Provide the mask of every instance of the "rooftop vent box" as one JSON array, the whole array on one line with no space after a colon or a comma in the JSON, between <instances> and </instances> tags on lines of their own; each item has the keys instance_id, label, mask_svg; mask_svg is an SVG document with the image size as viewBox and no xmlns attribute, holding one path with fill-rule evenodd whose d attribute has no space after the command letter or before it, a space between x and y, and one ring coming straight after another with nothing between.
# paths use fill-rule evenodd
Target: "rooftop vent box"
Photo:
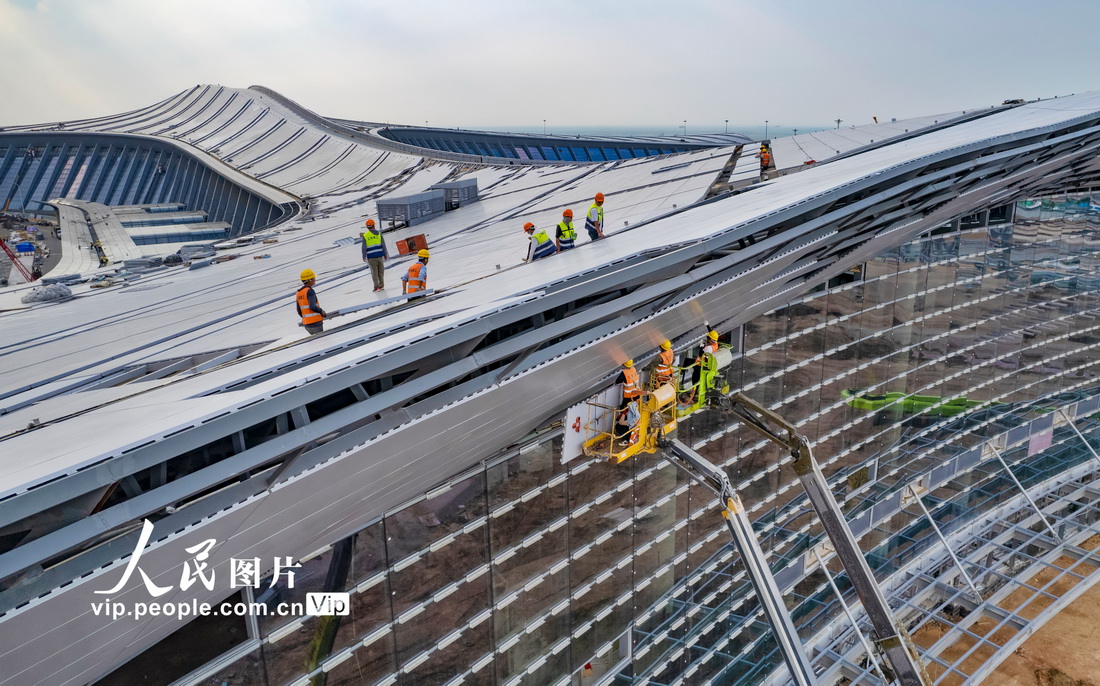
<instances>
[{"instance_id":1,"label":"rooftop vent box","mask_svg":"<svg viewBox=\"0 0 1100 686\"><path fill-rule=\"evenodd\" d=\"M388 221L392 227L403 224L410 226L426 221L439 214L443 213L445 209L445 190L430 190L423 193L400 197L393 197L377 201L377 206L379 219L384 222Z\"/></svg>"},{"instance_id":2,"label":"rooftop vent box","mask_svg":"<svg viewBox=\"0 0 1100 686\"><path fill-rule=\"evenodd\" d=\"M431 189L443 190L445 194L445 208L448 212L461 206L478 200L477 178L471 178L457 181L441 183L431 186Z\"/></svg>"}]
</instances>

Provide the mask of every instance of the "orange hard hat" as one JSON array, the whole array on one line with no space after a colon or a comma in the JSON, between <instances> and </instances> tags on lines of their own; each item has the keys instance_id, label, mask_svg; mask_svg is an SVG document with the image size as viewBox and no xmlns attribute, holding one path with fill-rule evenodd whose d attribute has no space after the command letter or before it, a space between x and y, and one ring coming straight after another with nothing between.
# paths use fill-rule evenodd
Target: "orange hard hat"
<instances>
[{"instance_id":1,"label":"orange hard hat","mask_svg":"<svg viewBox=\"0 0 1100 686\"><path fill-rule=\"evenodd\" d=\"M594 198L595 202L601 203L604 202L604 194L602 193L597 193Z\"/></svg>"},{"instance_id":2,"label":"orange hard hat","mask_svg":"<svg viewBox=\"0 0 1100 686\"><path fill-rule=\"evenodd\" d=\"M535 227L534 223L528 222L524 224L523 230L526 232L531 232Z\"/></svg>"},{"instance_id":3,"label":"orange hard hat","mask_svg":"<svg viewBox=\"0 0 1100 686\"><path fill-rule=\"evenodd\" d=\"M563 211L563 216L568 217L573 217L573 212L571 209L567 209Z\"/></svg>"},{"instance_id":4,"label":"orange hard hat","mask_svg":"<svg viewBox=\"0 0 1100 686\"><path fill-rule=\"evenodd\" d=\"M365 223L366 228L367 227L374 227L376 222L372 219L368 218Z\"/></svg>"}]
</instances>

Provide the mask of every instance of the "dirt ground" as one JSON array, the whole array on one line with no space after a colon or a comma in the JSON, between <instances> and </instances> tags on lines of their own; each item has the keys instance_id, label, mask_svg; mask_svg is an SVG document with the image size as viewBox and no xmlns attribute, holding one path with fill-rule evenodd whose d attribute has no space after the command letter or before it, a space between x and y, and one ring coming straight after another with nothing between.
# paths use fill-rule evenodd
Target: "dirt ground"
<instances>
[{"instance_id":1,"label":"dirt ground","mask_svg":"<svg viewBox=\"0 0 1100 686\"><path fill-rule=\"evenodd\" d=\"M984 683L993 686L1100 686L1100 584L1087 591L1025 641ZM1064 556L1028 580L1030 585L1058 597L1067 593L1078 583L1075 577L1063 576L1052 584L1058 568L1069 569L1082 576L1091 577L1096 565L1090 561L1077 562L1069 556ZM993 655L993 646L982 645L965 659L959 667L961 674L944 675L944 669L935 664L928 665L930 675L943 686L961 686L965 681L965 674L972 673ZM1033 619L1054 600L1021 588L1001 600L997 605ZM941 620L931 620L911 636L919 648L928 648L939 640L961 618L944 615ZM969 630L996 645L1003 646L1017 633L1007 625L996 628L998 623L988 618L982 618L971 624ZM959 659L976 644L976 639L966 635L942 652L941 657L951 662ZM1097 550L1100 546L1100 534L1079 545L1086 550Z\"/></svg>"},{"instance_id":2,"label":"dirt ground","mask_svg":"<svg viewBox=\"0 0 1100 686\"><path fill-rule=\"evenodd\" d=\"M1100 686L1100 583L1090 589L1047 623L1001 664L998 668L984 683L993 686Z\"/></svg>"}]
</instances>

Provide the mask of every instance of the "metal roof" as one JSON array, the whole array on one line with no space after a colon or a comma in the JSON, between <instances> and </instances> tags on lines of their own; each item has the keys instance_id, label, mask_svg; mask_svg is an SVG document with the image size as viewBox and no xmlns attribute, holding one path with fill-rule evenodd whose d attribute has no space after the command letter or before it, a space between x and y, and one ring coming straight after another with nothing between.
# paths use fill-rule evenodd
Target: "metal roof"
<instances>
[{"instance_id":1,"label":"metal roof","mask_svg":"<svg viewBox=\"0 0 1100 686\"><path fill-rule=\"evenodd\" d=\"M288 450L301 450L275 473L240 481L163 519L171 541L215 537L225 542L210 563L248 551L270 557L277 533L279 554L305 555L523 436L525 432L607 383L624 355L641 359L662 339L694 336L706 324L721 326L743 322L848 267L951 218L1048 189L1095 181L1100 170L1100 94L1083 95L1009 109L862 152L703 202L721 176L758 163L734 147L599 165L477 170L483 199L416 228L387 233L387 241L425 231L431 244L430 296L408 305L369 292L357 246L335 244L355 234L379 197L412 193L463 175L457 165L406 158L360 187L364 160L379 168L395 155L369 148L312 168L294 190L312 189L311 214L279 227L278 243L240 248L237 259L190 271L179 268L147 273L129 287L77 288L75 300L24 308L14 288L0 294L0 355L9 371L0 380L0 446L20 459L0 461L0 522L34 512L213 439L395 370L422 372L396 387L370 395L353 408L357 424L336 413L162 489L149 491L129 509L88 517L0 555L0 578L94 540L149 508L160 511L180 498L261 466ZM26 603L3 618L13 641L3 656L11 674L40 668L63 640L68 658L49 665L54 683L83 682L174 628L160 617L106 637L85 608L57 627L58 601L77 609L103 574L117 574L119 552L133 549L125 532L109 543L57 564L4 599L26 594ZM206 86L137 113L65 127L142 127L163 132L204 129L204 145L231 151L250 174L292 177L290 160L311 160L313 154L289 147L307 135L322 149L332 135L274 104L255 119L261 133L204 124L200 111L230 112L254 95ZM567 206L584 213L596 190L607 195L608 239L532 264L521 264L524 220L549 227ZM297 327L290 298L303 266L319 271L318 293L326 309L377 301L380 305L334 321L325 336L308 338ZM607 298L560 320L484 345L491 333L601 293ZM149 547L142 568L170 570L162 541ZM396 258L390 265L390 284L411 258Z\"/></svg>"}]
</instances>

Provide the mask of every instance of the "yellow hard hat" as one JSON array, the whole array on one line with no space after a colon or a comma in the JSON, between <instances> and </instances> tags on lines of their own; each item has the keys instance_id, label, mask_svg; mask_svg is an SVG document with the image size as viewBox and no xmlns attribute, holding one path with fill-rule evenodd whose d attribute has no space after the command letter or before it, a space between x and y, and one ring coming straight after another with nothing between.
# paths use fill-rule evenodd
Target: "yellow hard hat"
<instances>
[{"instance_id":1,"label":"yellow hard hat","mask_svg":"<svg viewBox=\"0 0 1100 686\"><path fill-rule=\"evenodd\" d=\"M672 345L670 341L669 340L665 340L660 344L660 348L663 350L667 350L671 349Z\"/></svg>"},{"instance_id":2,"label":"yellow hard hat","mask_svg":"<svg viewBox=\"0 0 1100 686\"><path fill-rule=\"evenodd\" d=\"M632 359L627 359L623 364L624 367L628 368L632 367L634 363Z\"/></svg>"},{"instance_id":3,"label":"yellow hard hat","mask_svg":"<svg viewBox=\"0 0 1100 686\"><path fill-rule=\"evenodd\" d=\"M712 340L717 341L719 338L719 333L713 330L708 333L708 337Z\"/></svg>"},{"instance_id":4,"label":"yellow hard hat","mask_svg":"<svg viewBox=\"0 0 1100 686\"><path fill-rule=\"evenodd\" d=\"M300 273L300 279L304 282L316 278L316 274L312 270L307 268Z\"/></svg>"},{"instance_id":5,"label":"yellow hard hat","mask_svg":"<svg viewBox=\"0 0 1100 686\"><path fill-rule=\"evenodd\" d=\"M418 258L430 258L429 251L425 249L420 249L417 254Z\"/></svg>"},{"instance_id":6,"label":"yellow hard hat","mask_svg":"<svg viewBox=\"0 0 1100 686\"><path fill-rule=\"evenodd\" d=\"M376 222L372 219L368 218L365 223L366 228L367 227L374 227Z\"/></svg>"}]
</instances>

